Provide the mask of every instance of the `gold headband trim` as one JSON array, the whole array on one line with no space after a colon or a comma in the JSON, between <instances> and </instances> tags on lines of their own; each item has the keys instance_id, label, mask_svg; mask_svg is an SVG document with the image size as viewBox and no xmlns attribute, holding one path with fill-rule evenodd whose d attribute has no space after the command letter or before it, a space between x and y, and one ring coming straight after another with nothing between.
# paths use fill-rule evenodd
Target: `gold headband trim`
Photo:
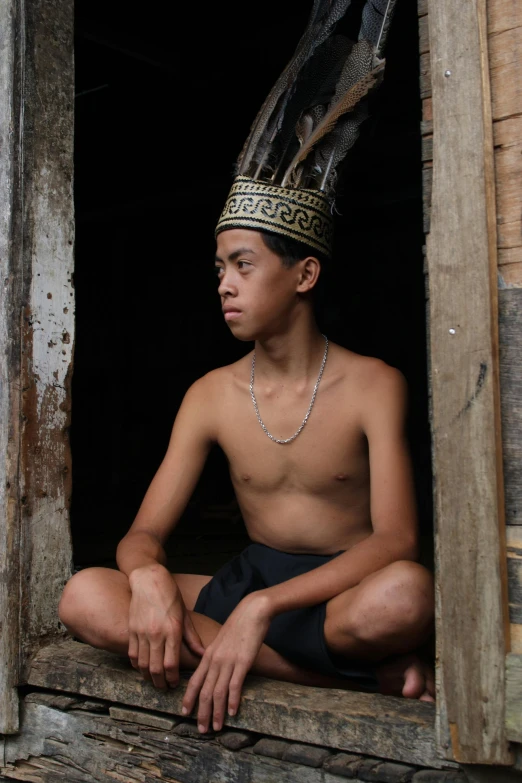
<instances>
[{"instance_id":1,"label":"gold headband trim","mask_svg":"<svg viewBox=\"0 0 522 783\"><path fill-rule=\"evenodd\" d=\"M223 211L216 228L216 235L225 230L235 228L244 228L280 234L307 244L324 254L330 257L332 244L333 224L330 204L327 198L316 191L305 189L293 189L275 186L253 180L247 177L239 176L234 181Z\"/></svg>"}]
</instances>

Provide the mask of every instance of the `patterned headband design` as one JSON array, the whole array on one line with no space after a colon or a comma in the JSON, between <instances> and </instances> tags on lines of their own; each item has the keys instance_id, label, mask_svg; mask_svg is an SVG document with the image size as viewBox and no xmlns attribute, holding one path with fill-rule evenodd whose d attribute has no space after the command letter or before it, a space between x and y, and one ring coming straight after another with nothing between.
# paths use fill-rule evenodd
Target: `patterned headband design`
<instances>
[{"instance_id":1,"label":"patterned headband design","mask_svg":"<svg viewBox=\"0 0 522 783\"><path fill-rule=\"evenodd\" d=\"M235 228L243 228L280 234L307 244L328 257L331 253L333 226L330 204L324 195L319 192L308 189L294 189L271 185L239 175L235 180L216 228L216 235L225 230Z\"/></svg>"},{"instance_id":2,"label":"patterned headband design","mask_svg":"<svg viewBox=\"0 0 522 783\"><path fill-rule=\"evenodd\" d=\"M264 230L298 240L327 255L331 254L333 224L332 215L340 168L346 155L358 138L360 126L368 115L368 95L382 80L384 65L382 54L396 0L366 0L360 17L360 26L355 42L336 32L336 27L350 7L351 0L313 0L312 10L307 26L292 58L275 84L257 115L237 162L236 177L215 233L234 228Z\"/></svg>"}]
</instances>

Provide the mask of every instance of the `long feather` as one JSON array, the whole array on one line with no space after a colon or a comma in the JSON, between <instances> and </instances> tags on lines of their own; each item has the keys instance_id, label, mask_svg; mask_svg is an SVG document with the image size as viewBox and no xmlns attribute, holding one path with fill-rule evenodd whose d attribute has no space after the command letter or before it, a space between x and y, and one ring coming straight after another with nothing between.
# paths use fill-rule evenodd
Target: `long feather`
<instances>
[{"instance_id":1,"label":"long feather","mask_svg":"<svg viewBox=\"0 0 522 783\"><path fill-rule=\"evenodd\" d=\"M368 0L363 8L361 25L359 39L364 39L372 43L376 55L380 57L385 46L388 32L396 3L396 0Z\"/></svg>"},{"instance_id":2,"label":"long feather","mask_svg":"<svg viewBox=\"0 0 522 783\"><path fill-rule=\"evenodd\" d=\"M376 67L357 82L329 109L322 120L306 142L297 153L286 171L281 184L285 186L294 174L297 166L304 161L317 143L327 134L332 131L341 116L353 110L361 100L379 82L385 63L381 61Z\"/></svg>"},{"instance_id":3,"label":"long feather","mask_svg":"<svg viewBox=\"0 0 522 783\"><path fill-rule=\"evenodd\" d=\"M271 136L278 131L281 125L283 115L297 77L301 70L318 46L324 42L332 31L336 23L342 18L350 4L352 0L315 0L306 30L298 44L295 54L275 84L257 116L237 162L237 170L239 174L247 173L258 145L268 124L272 120L271 124L272 128ZM262 159L265 153L262 149L258 157Z\"/></svg>"}]
</instances>

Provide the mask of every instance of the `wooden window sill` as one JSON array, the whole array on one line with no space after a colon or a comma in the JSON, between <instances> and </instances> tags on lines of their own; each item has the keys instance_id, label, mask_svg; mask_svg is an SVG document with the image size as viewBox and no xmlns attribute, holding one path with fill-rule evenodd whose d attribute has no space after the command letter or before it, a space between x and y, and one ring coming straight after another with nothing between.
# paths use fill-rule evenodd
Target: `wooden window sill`
<instances>
[{"instance_id":1,"label":"wooden window sill","mask_svg":"<svg viewBox=\"0 0 522 783\"><path fill-rule=\"evenodd\" d=\"M240 712L235 718L226 718L228 726L297 741L414 764L439 768L453 765L437 756L435 737L435 709L433 704L380 695L296 685L249 676L244 686ZM34 657L27 684L57 691L79 694L174 715L181 715L182 686L169 692L158 691L141 677L124 659L71 640L67 640L44 648ZM182 684L189 678L182 675Z\"/></svg>"}]
</instances>

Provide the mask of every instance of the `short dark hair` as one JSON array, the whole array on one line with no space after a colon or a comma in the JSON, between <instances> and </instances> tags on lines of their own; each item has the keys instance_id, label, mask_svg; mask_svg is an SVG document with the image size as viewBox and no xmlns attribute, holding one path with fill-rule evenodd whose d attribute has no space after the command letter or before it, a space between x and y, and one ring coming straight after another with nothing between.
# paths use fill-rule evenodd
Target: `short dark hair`
<instances>
[{"instance_id":1,"label":"short dark hair","mask_svg":"<svg viewBox=\"0 0 522 783\"><path fill-rule=\"evenodd\" d=\"M327 261L327 257L308 244L293 239L282 235L261 231L260 232L262 239L267 248L280 257L283 267L290 268L301 260L310 256L316 257L323 266Z\"/></svg>"}]
</instances>

